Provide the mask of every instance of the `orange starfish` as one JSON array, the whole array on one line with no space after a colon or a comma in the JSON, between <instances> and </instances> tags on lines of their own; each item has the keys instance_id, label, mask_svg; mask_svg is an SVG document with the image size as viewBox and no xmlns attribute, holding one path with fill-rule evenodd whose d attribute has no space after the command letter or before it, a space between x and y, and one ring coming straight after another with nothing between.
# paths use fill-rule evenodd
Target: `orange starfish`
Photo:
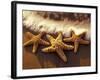
<instances>
[{"instance_id":1,"label":"orange starfish","mask_svg":"<svg viewBox=\"0 0 100 80\"><path fill-rule=\"evenodd\" d=\"M57 38L56 39L51 36L52 35L47 35L47 39L50 41L51 45L52 46L42 49L43 52L57 52L57 53L61 59L65 62L67 62L67 58L64 53L63 50L63 49L66 50L72 50L74 47L70 45L68 45L62 42L62 33L60 31L59 34Z\"/></svg>"},{"instance_id":2,"label":"orange starfish","mask_svg":"<svg viewBox=\"0 0 100 80\"><path fill-rule=\"evenodd\" d=\"M76 53L78 49L80 43L81 44L89 44L89 41L82 39L82 36L87 32L84 32L78 35L76 35L74 31L71 31L71 34L72 36L68 38L66 38L62 39L66 42L74 42L74 52Z\"/></svg>"},{"instance_id":3,"label":"orange starfish","mask_svg":"<svg viewBox=\"0 0 100 80\"><path fill-rule=\"evenodd\" d=\"M29 36L28 37L32 38L31 39L25 42L24 45L24 46L33 45L33 49L32 52L35 53L37 49L39 44L45 45L49 45L49 43L42 39L41 38L44 33L41 33L37 35L33 35L33 34L29 32L25 33Z\"/></svg>"}]
</instances>

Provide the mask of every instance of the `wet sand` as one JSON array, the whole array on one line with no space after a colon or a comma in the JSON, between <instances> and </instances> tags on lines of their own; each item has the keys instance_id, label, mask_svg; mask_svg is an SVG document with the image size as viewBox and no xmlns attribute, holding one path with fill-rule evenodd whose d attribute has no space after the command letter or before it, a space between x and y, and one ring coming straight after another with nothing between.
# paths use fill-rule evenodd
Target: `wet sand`
<instances>
[{"instance_id":1,"label":"wet sand","mask_svg":"<svg viewBox=\"0 0 100 80\"><path fill-rule=\"evenodd\" d=\"M38 49L34 55L32 52L32 46L23 47L23 56L22 60L23 58L23 62L22 66L23 64L23 69L33 69L48 68L52 68L67 67L73 67L86 66L90 66L90 52L91 54L90 50L91 52L90 48L90 44L88 45L80 45L77 53L75 53L72 51L64 51L64 52L68 59L68 62L66 63L62 61L59 57L56 52L50 53L44 53L40 50L45 47L47 46L39 45ZM33 33L36 34L38 33L33 32L28 29L27 30L24 26L23 29L23 43L27 41L28 40L26 34L25 36L25 32L26 32L28 31ZM48 41L44 36L42 38ZM70 44L69 42L68 44Z\"/></svg>"}]
</instances>

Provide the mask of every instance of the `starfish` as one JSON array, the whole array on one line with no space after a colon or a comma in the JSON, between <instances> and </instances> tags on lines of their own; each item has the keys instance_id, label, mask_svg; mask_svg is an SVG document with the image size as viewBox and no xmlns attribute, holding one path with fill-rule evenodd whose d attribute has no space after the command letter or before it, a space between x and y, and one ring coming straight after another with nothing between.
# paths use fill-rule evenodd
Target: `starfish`
<instances>
[{"instance_id":1,"label":"starfish","mask_svg":"<svg viewBox=\"0 0 100 80\"><path fill-rule=\"evenodd\" d=\"M52 46L50 46L41 50L44 52L56 52L59 56L64 62L67 62L67 58L64 53L63 50L63 49L66 50L72 50L74 47L70 45L68 45L62 42L62 33L60 31L56 39L51 36L52 35L47 34L46 36L49 41L50 41L51 45Z\"/></svg>"},{"instance_id":2,"label":"starfish","mask_svg":"<svg viewBox=\"0 0 100 80\"><path fill-rule=\"evenodd\" d=\"M33 34L29 32L25 33L27 34L27 36L31 39L27 41L24 43L24 47L25 46L33 45L33 49L32 52L35 53L37 49L39 44L45 45L49 45L49 43L42 39L41 38L44 33L41 33L37 35L33 35Z\"/></svg>"},{"instance_id":3,"label":"starfish","mask_svg":"<svg viewBox=\"0 0 100 80\"><path fill-rule=\"evenodd\" d=\"M82 39L82 36L87 32L84 32L78 35L76 35L74 31L71 31L71 37L67 38L64 38L64 41L67 42L73 42L74 44L74 53L76 53L78 49L80 43L81 44L89 44L89 41Z\"/></svg>"}]
</instances>

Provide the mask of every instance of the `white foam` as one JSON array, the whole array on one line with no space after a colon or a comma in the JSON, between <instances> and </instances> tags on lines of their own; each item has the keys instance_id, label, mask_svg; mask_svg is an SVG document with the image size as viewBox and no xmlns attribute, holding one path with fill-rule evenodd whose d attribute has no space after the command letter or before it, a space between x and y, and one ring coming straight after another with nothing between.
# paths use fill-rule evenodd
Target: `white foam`
<instances>
[{"instance_id":1,"label":"white foam","mask_svg":"<svg viewBox=\"0 0 100 80\"><path fill-rule=\"evenodd\" d=\"M53 32L54 33L60 31L62 31L64 36L68 37L70 33L71 29L72 30L77 34L79 34L83 32L86 32L86 39L90 39L90 24L86 22L81 23L77 22L79 23L70 21L67 20L65 21L56 21L48 19L44 19L44 18L38 15L37 15L35 11L26 11L24 12L23 10L23 16L25 19L23 21L24 26L31 29L31 30L36 31L41 31L39 32L43 31L46 31L48 33L52 33Z\"/></svg>"}]
</instances>

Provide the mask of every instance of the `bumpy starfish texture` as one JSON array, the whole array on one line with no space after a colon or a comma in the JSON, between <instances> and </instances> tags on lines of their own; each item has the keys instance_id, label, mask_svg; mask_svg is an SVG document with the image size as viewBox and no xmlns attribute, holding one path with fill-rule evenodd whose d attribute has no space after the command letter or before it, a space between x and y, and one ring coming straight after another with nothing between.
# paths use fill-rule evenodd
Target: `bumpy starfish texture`
<instances>
[{"instance_id":1,"label":"bumpy starfish texture","mask_svg":"<svg viewBox=\"0 0 100 80\"><path fill-rule=\"evenodd\" d=\"M48 40L49 40L51 44L52 45L46 48L42 49L43 52L56 52L59 56L64 62L67 62L67 58L64 53L63 50L63 49L66 50L72 50L74 47L70 45L66 45L68 44L63 43L62 38L62 33L60 31L59 34L56 39L52 37L53 36L46 34L48 35L46 35Z\"/></svg>"},{"instance_id":2,"label":"bumpy starfish texture","mask_svg":"<svg viewBox=\"0 0 100 80\"><path fill-rule=\"evenodd\" d=\"M73 42L74 44L74 53L76 53L78 49L80 43L81 44L89 44L89 41L82 39L82 36L87 32L84 32L78 35L76 35L74 31L71 31L71 37L67 38L64 38L64 41L67 42Z\"/></svg>"},{"instance_id":3,"label":"bumpy starfish texture","mask_svg":"<svg viewBox=\"0 0 100 80\"><path fill-rule=\"evenodd\" d=\"M33 34L29 32L25 33L28 35L26 36L30 38L31 39L27 41L24 43L24 47L25 46L33 45L33 49L32 51L34 54L37 50L39 44L45 45L49 45L49 42L46 41L42 39L41 38L44 33L41 33L37 35L33 35Z\"/></svg>"}]
</instances>

